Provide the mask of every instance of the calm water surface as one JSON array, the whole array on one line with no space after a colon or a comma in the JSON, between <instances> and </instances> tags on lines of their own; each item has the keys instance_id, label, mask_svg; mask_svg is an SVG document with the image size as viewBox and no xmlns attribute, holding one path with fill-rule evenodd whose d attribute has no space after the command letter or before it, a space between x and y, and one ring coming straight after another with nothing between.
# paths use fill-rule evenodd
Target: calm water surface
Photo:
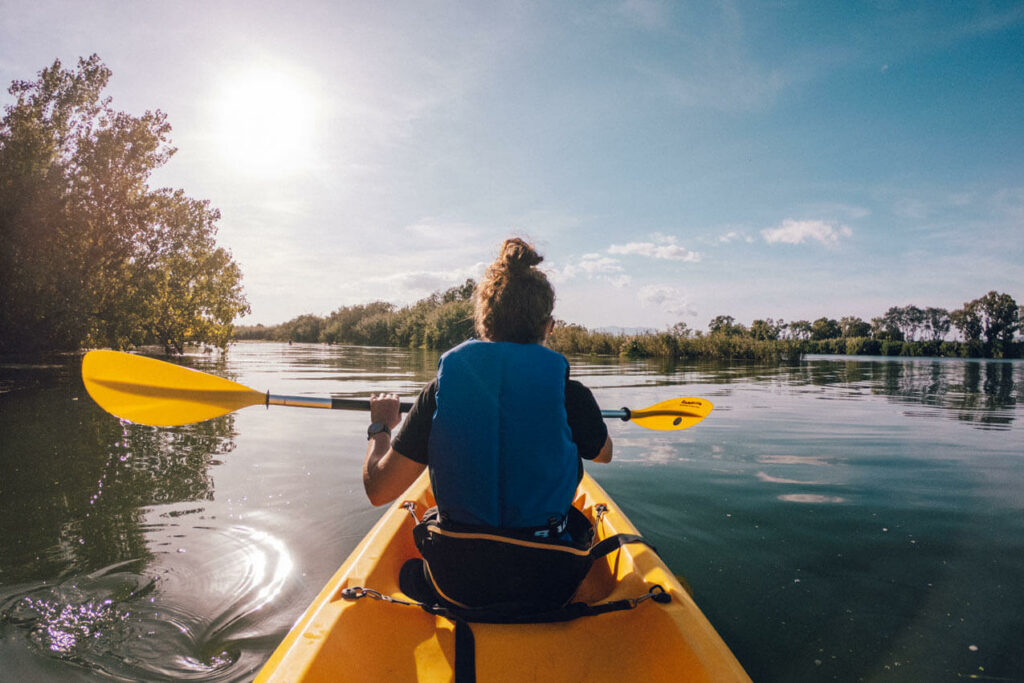
<instances>
[{"instance_id":1,"label":"calm water surface","mask_svg":"<svg viewBox=\"0 0 1024 683\"><path fill-rule=\"evenodd\" d=\"M617 450L614 463L589 469L693 588L696 600L756 681L938 681L966 679L1024 681L1024 412L1024 363L917 359L877 360L821 357L788 367L631 362L612 359L572 358L574 375L592 387L603 407L642 407L675 396L706 396L717 408L701 425L683 432L660 433L617 422L610 425ZM161 430L120 423L92 404L79 379L80 357L0 360L0 680L249 680L317 592L382 512L365 502L360 481L367 415L349 412L255 407L201 425ZM410 397L433 375L437 354L404 350L247 343L235 345L226 356L187 356L182 362L273 393L354 396L385 389Z\"/></svg>"}]
</instances>

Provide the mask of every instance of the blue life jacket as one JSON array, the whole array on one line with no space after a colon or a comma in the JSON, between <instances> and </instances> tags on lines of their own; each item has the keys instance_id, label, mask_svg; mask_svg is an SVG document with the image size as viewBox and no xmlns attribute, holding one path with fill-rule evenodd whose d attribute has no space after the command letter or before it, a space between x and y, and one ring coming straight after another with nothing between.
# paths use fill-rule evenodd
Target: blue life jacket
<instances>
[{"instance_id":1,"label":"blue life jacket","mask_svg":"<svg viewBox=\"0 0 1024 683\"><path fill-rule=\"evenodd\" d=\"M469 340L445 353L439 361L437 403L428 444L431 481L439 511L452 521L465 524L507 528L541 527L563 519L573 499L577 484L579 462L565 408L565 386L569 364L563 356L540 345Z\"/></svg>"}]
</instances>

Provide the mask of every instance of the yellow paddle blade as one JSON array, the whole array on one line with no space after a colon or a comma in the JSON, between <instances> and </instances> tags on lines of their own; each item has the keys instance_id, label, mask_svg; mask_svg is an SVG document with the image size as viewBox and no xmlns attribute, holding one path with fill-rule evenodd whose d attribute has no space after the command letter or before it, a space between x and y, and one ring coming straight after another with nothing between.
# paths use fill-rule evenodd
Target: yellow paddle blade
<instances>
[{"instance_id":1,"label":"yellow paddle blade","mask_svg":"<svg viewBox=\"0 0 1024 683\"><path fill-rule=\"evenodd\" d=\"M264 394L229 380L188 368L142 356L107 350L95 350L86 354L83 360L82 375L86 389L95 402L112 415L135 423L153 426L177 426L211 419L247 406L264 403L266 398Z\"/></svg>"},{"instance_id":2,"label":"yellow paddle blade","mask_svg":"<svg viewBox=\"0 0 1024 683\"><path fill-rule=\"evenodd\" d=\"M704 399L692 397L670 399L647 408L630 411L630 421L649 429L658 430L677 430L689 428L703 420L713 409L712 403Z\"/></svg>"}]
</instances>

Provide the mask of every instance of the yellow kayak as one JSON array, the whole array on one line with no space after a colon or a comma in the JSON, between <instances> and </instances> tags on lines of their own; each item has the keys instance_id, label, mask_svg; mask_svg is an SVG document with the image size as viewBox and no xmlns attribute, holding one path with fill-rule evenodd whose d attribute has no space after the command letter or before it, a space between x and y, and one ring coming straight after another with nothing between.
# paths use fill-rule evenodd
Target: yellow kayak
<instances>
[{"instance_id":1,"label":"yellow kayak","mask_svg":"<svg viewBox=\"0 0 1024 683\"><path fill-rule=\"evenodd\" d=\"M476 675L479 681L694 681L751 681L741 665L674 575L648 546L627 545L596 561L575 598L591 604L637 598L660 584L673 598L665 605L648 599L633 609L557 623L533 624L474 624ZM416 607L375 599L347 600L341 593L347 588L365 588L398 600L409 600L398 588L399 572L406 560L419 556L411 537L414 520L402 503L414 501L419 516L434 503L426 471L390 508L355 549L287 635L255 679L266 682L415 681L452 681L454 672L454 623ZM636 529L588 473L578 488L574 505L595 522L598 540L620 533L637 533Z\"/></svg>"}]
</instances>

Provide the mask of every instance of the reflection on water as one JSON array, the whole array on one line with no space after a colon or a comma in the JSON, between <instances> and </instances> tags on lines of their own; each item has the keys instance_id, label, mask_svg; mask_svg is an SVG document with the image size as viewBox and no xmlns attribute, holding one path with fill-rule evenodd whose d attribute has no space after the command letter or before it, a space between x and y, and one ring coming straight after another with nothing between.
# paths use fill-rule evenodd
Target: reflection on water
<instances>
[{"instance_id":1,"label":"reflection on water","mask_svg":"<svg viewBox=\"0 0 1024 683\"><path fill-rule=\"evenodd\" d=\"M242 527L208 526L199 537L211 546L196 557L216 560L201 567L181 558L198 527L180 522L148 522L153 514L181 519L200 515L216 495L210 468L235 449L233 416L187 427L161 430L119 422L95 407L78 382L79 359L67 357L46 363L4 366L2 427L4 455L0 515L0 615L4 629L22 630L29 644L38 652L102 674L125 679L217 678L218 673L236 676L230 667L241 655L221 646L234 638L235 625L274 599L291 569L287 549L265 531Z\"/></svg>"},{"instance_id":2,"label":"reflection on water","mask_svg":"<svg viewBox=\"0 0 1024 683\"><path fill-rule=\"evenodd\" d=\"M892 398L895 402L913 407L924 406L935 411L909 409L904 413L909 416L930 417L944 416L971 423L982 429L1006 429L1012 423L1018 398L1022 392L1022 365L1017 361L961 361L942 359L919 359L908 361L874 361L819 362L807 366L803 373L807 383L830 386L841 385L853 392L863 389Z\"/></svg>"},{"instance_id":3,"label":"reflection on water","mask_svg":"<svg viewBox=\"0 0 1024 683\"><path fill-rule=\"evenodd\" d=\"M1024 681L1024 591L1024 477L1018 408L1024 389L1024 362L815 357L790 367L583 358L571 358L574 375L593 388L602 407L644 407L674 396L705 396L716 404L715 412L695 429L666 434L612 421L616 462L591 469L675 570L688 576L698 602L756 680L947 680L968 676ZM120 423L93 404L80 384L78 357L0 361L0 660L9 678L248 681L318 590L381 513L365 503L360 477L367 416L348 412L254 407L200 425L160 430ZM424 351L254 343L236 345L228 355L190 355L183 362L262 390L299 395L365 396L372 391L392 391L411 398L434 374L438 354Z\"/></svg>"},{"instance_id":4,"label":"reflection on water","mask_svg":"<svg viewBox=\"0 0 1024 683\"><path fill-rule=\"evenodd\" d=\"M898 360L849 357L821 356L797 365L759 366L713 363L682 364L677 361L631 361L616 359L575 359L574 375L588 377L590 386L621 389L692 384L706 395L728 395L730 385L772 387L789 392L819 392L821 398L832 400L862 400L866 394L881 395L907 407L907 416L944 417L972 423L980 429L1006 429L1013 423L1018 403L1024 396L1024 365L1018 361L968 361L949 359L904 359ZM707 392L706 385L718 385L726 390Z\"/></svg>"},{"instance_id":5,"label":"reflection on water","mask_svg":"<svg viewBox=\"0 0 1024 683\"><path fill-rule=\"evenodd\" d=\"M788 502L801 503L814 503L818 504L827 503L843 503L847 499L837 496L829 496L813 494L803 494L795 493L793 494L783 494L779 496L779 500Z\"/></svg>"}]
</instances>

